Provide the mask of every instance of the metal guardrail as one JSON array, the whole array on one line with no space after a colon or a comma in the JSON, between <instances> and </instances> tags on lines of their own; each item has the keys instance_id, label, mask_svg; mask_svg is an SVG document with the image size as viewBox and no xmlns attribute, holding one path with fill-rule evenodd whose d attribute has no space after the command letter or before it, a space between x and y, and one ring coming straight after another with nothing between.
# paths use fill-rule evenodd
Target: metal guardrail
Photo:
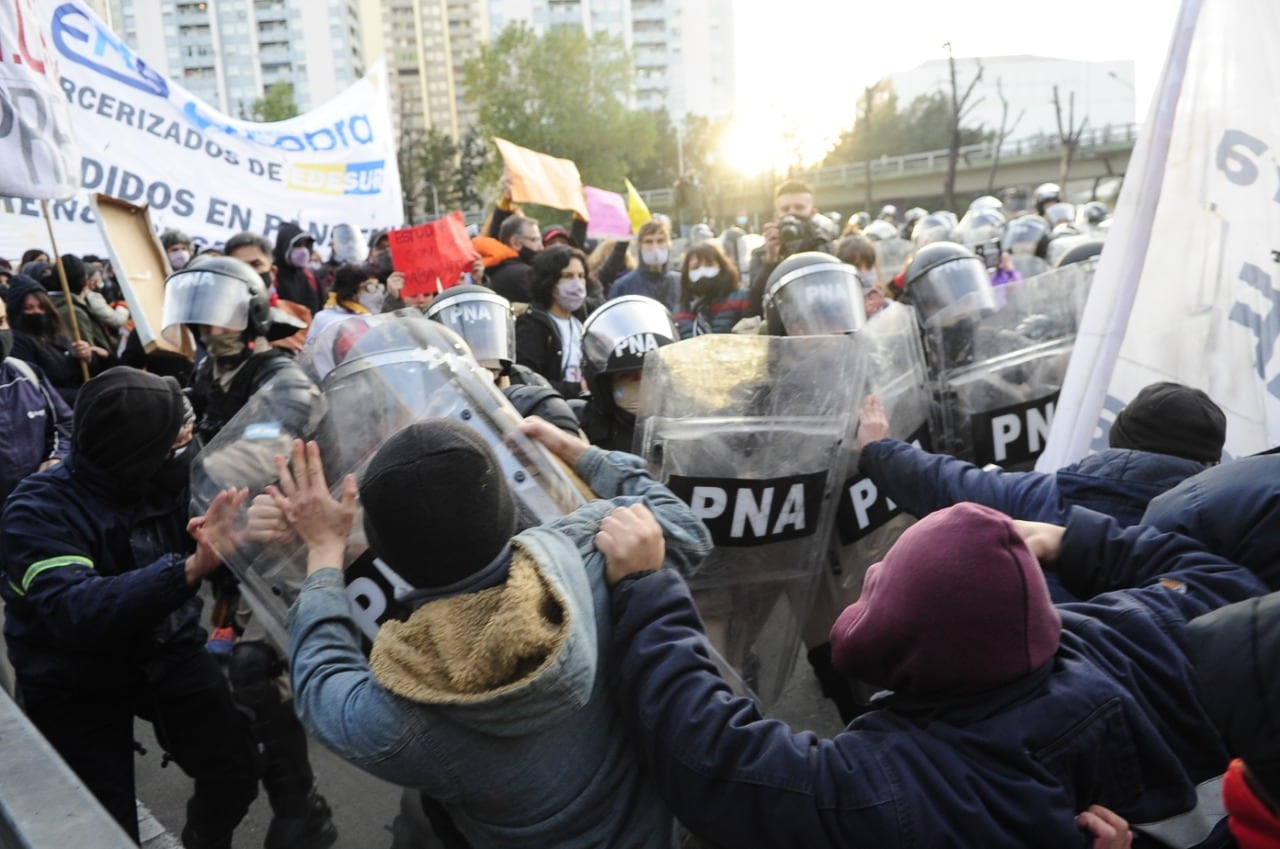
<instances>
[{"instance_id":1,"label":"metal guardrail","mask_svg":"<svg viewBox=\"0 0 1280 849\"><path fill-rule=\"evenodd\" d=\"M5 692L0 693L0 849L137 849L134 843L83 784Z\"/></svg>"},{"instance_id":2,"label":"metal guardrail","mask_svg":"<svg viewBox=\"0 0 1280 849\"><path fill-rule=\"evenodd\" d=\"M870 162L872 177L946 170L950 151L943 149L891 157L886 155ZM795 172L791 176L815 187L843 185L865 179L868 163L863 161ZM1078 152L1114 146L1131 146L1137 138L1139 124L1109 125L1086 131L1079 140ZM1059 151L1062 147L1061 138L1039 133L1034 136L1006 142L998 148L1001 161ZM992 141L960 147L959 158L967 168L989 163L995 159L998 147ZM742 196L758 190L758 181L741 179L722 183L717 188L721 196ZM640 191L641 196L650 207L671 207L674 203L674 187Z\"/></svg>"}]
</instances>

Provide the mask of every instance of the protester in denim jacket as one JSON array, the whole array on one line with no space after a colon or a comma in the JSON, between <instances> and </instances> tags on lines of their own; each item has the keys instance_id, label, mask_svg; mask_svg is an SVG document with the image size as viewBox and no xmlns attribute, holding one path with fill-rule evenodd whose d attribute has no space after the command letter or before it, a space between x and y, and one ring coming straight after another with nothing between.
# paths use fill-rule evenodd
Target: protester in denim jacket
<instances>
[{"instance_id":1,"label":"protester in denim jacket","mask_svg":"<svg viewBox=\"0 0 1280 849\"><path fill-rule=\"evenodd\" d=\"M407 621L385 623L366 660L338 566L355 511L356 481L346 478L341 502L334 501L325 485L317 447L295 444L292 475L282 466L278 504L309 548L307 580L290 614L291 664L297 707L306 727L342 757L381 779L420 789L439 805L471 846L673 847L674 820L642 772L609 693L611 622L604 570L609 531L646 507L658 519L660 564L685 573L694 571L711 548L708 532L688 507L646 473L641 459L594 448L535 418L520 427L568 463L601 498L554 522L516 534L516 508L495 457L475 432L455 422L437 419L413 424L390 439L370 463L359 489L368 541L384 562L416 588L410 602L416 609ZM435 528L433 542L423 545L423 527Z\"/></svg>"}]
</instances>

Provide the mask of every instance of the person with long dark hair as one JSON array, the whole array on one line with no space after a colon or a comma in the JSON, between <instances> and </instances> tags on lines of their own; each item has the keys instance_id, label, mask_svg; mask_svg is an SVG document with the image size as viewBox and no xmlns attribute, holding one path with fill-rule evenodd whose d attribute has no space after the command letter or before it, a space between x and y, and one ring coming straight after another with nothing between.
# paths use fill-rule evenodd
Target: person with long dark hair
<instances>
[{"instance_id":1,"label":"person with long dark hair","mask_svg":"<svg viewBox=\"0 0 1280 849\"><path fill-rule=\"evenodd\" d=\"M542 251L534 259L529 276L530 306L516 321L516 345L517 363L528 367L545 377L564 398L576 398L583 394L582 360L582 322L586 319L585 303L587 288L587 259L581 250L564 245L557 245Z\"/></svg>"}]
</instances>

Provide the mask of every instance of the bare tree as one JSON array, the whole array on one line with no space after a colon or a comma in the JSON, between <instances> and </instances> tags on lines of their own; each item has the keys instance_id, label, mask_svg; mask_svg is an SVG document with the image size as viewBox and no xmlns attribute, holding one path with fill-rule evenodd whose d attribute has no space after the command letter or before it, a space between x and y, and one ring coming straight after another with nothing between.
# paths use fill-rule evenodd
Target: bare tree
<instances>
[{"instance_id":1,"label":"bare tree","mask_svg":"<svg viewBox=\"0 0 1280 849\"><path fill-rule=\"evenodd\" d=\"M864 122L865 132L864 136L865 144L864 166L865 172L865 208L869 213L873 206L873 196L872 157L870 152L874 149L872 120L875 96L883 81L879 81L872 85L865 87L861 104L861 115L860 120Z\"/></svg>"},{"instance_id":2,"label":"bare tree","mask_svg":"<svg viewBox=\"0 0 1280 849\"><path fill-rule=\"evenodd\" d=\"M982 79L984 68L980 60L974 59L978 70L961 95L959 88L956 65L951 43L947 42L943 46L948 50L951 96L950 139L947 176L945 186L945 207L952 210L956 209L955 194L955 187L961 139L961 127L963 119L984 99L980 97L970 103L970 98L977 83Z\"/></svg>"},{"instance_id":3,"label":"bare tree","mask_svg":"<svg viewBox=\"0 0 1280 849\"><path fill-rule=\"evenodd\" d=\"M1001 123L994 142L994 150L992 163L987 182L987 190L989 194L994 193L996 177L1000 162L1003 145L1016 129L1025 114L1025 107L1021 110L1012 125L1008 125L1009 102L1003 93L1002 78L997 77L996 88L1001 105Z\"/></svg>"},{"instance_id":4,"label":"bare tree","mask_svg":"<svg viewBox=\"0 0 1280 849\"><path fill-rule=\"evenodd\" d=\"M1074 92L1069 93L1067 122L1064 128L1062 109L1058 87L1054 84L1052 101L1055 109L1059 140L1062 148L1058 183L1064 193L1065 191L1072 161L1088 122L1086 116L1077 128L1074 122Z\"/></svg>"}]
</instances>

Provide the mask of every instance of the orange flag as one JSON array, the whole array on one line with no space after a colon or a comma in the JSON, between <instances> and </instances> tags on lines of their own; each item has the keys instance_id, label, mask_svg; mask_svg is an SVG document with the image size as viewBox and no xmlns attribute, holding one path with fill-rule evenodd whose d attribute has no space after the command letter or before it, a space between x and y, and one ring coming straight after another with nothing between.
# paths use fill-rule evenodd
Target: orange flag
<instances>
[{"instance_id":1,"label":"orange flag","mask_svg":"<svg viewBox=\"0 0 1280 849\"><path fill-rule=\"evenodd\" d=\"M511 179L512 200L519 204L527 202L577 212L585 221L589 219L581 178L574 161L554 157L525 148L495 136L495 141Z\"/></svg>"}]
</instances>

